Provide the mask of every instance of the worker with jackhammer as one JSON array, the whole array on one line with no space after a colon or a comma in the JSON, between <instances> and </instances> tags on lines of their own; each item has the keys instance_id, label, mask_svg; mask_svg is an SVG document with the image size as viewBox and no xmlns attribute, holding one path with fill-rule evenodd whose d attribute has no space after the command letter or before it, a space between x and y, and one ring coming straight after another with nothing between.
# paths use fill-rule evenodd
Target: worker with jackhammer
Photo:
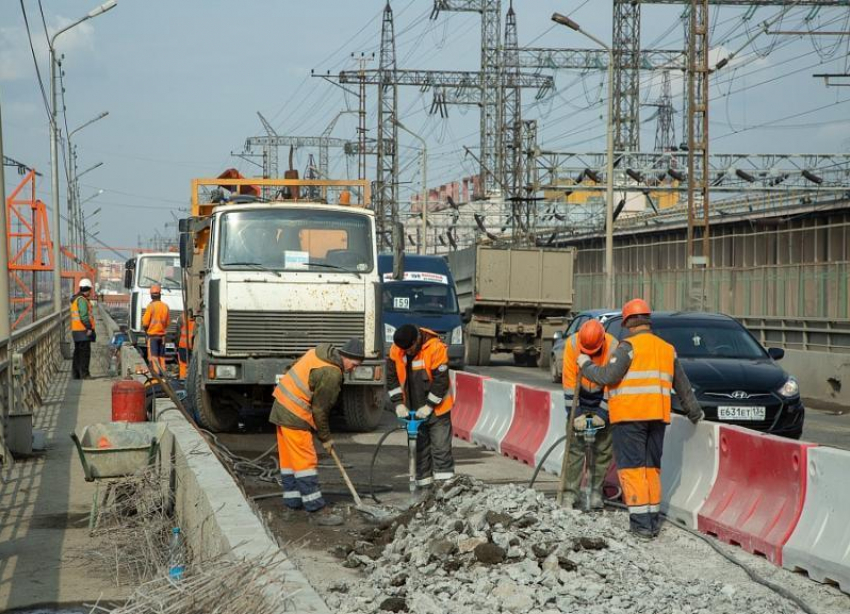
<instances>
[{"instance_id":1,"label":"worker with jackhammer","mask_svg":"<svg viewBox=\"0 0 850 614\"><path fill-rule=\"evenodd\" d=\"M582 376L599 385L608 387L610 417L615 459L624 499L630 515L630 530L639 537L652 540L659 534L661 525L660 509L661 497L661 462L666 425L670 423L672 391L678 395L683 411L694 425L704 418L704 414L692 390L691 385L677 358L674 347L651 332L651 309L643 299L633 299L625 304L622 310L622 321L627 334L605 365L599 366L584 352L578 359Z\"/></svg>"},{"instance_id":2,"label":"worker with jackhammer","mask_svg":"<svg viewBox=\"0 0 850 614\"><path fill-rule=\"evenodd\" d=\"M360 365L365 357L364 342L359 339L351 339L341 347L328 344L320 344L297 360L285 374L281 376L273 394L275 399L269 419L276 427L284 506L293 510L303 509L311 513L319 513L318 523L327 526L342 524L342 518L328 510L318 482L318 458L313 441L314 432L326 451L330 452L333 447L329 423L330 411L335 405L343 384L343 374L352 371Z\"/></svg>"},{"instance_id":3,"label":"worker with jackhammer","mask_svg":"<svg viewBox=\"0 0 850 614\"><path fill-rule=\"evenodd\" d=\"M448 480L454 476L454 461L452 451L452 438L451 411L453 404L449 371L447 346L434 331L406 323L396 330L387 362L387 385L390 399L399 418L409 419L410 408L415 409L415 419L424 421L419 428L417 436L416 461L416 486L422 488L430 487L433 483Z\"/></svg>"},{"instance_id":4,"label":"worker with jackhammer","mask_svg":"<svg viewBox=\"0 0 850 614\"><path fill-rule=\"evenodd\" d=\"M143 316L142 324L146 332L148 357L148 361L154 375L165 375L166 371L165 353L165 339L170 317L170 311L168 305L161 301L161 285L153 284L150 290L151 301L148 305Z\"/></svg>"},{"instance_id":5,"label":"worker with jackhammer","mask_svg":"<svg viewBox=\"0 0 850 614\"><path fill-rule=\"evenodd\" d=\"M589 416L591 429L596 430L593 446L593 467L587 465L584 448L574 444L569 446L566 488L566 503L569 508L577 503L584 467L588 480L592 479L589 507L593 509L603 509L602 489L605 476L612 459L612 441L609 420L607 395L604 387L579 376L578 358L587 354L596 365L605 365L618 345L616 339L606 332L599 320L593 319L583 324L578 332L570 336L564 344L563 367L562 379L566 409L568 418L575 400L574 395L579 377L578 398L573 418L573 429L581 437L587 432Z\"/></svg>"}]
</instances>

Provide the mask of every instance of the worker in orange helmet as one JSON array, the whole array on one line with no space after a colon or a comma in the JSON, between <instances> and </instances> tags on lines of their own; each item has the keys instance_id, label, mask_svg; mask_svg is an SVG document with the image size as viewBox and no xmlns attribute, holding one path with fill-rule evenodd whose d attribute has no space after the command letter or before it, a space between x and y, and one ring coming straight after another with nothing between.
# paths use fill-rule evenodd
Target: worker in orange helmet
<instances>
[{"instance_id":1,"label":"worker in orange helmet","mask_svg":"<svg viewBox=\"0 0 850 614\"><path fill-rule=\"evenodd\" d=\"M592 428L601 430L595 433L593 478L589 508L594 509L603 509L602 488L605 476L612 459L612 440L609 426L607 397L605 388L583 377L579 377L578 359L582 355L590 356L596 365L605 365L618 345L614 337L606 333L601 323L594 318L583 324L577 333L570 336L564 344L563 367L562 379L566 409L569 417L576 389L578 389L578 398L573 427L578 434L586 431L590 417ZM571 445L569 449L566 488L566 502L569 507L577 502L584 467L590 477L591 469L585 462L585 450L583 446ZM580 381L577 388L577 377Z\"/></svg>"},{"instance_id":2,"label":"worker in orange helmet","mask_svg":"<svg viewBox=\"0 0 850 614\"><path fill-rule=\"evenodd\" d=\"M650 321L651 309L643 299L633 299L625 304L622 311L622 321L627 334L604 366L597 365L586 353L579 356L581 374L592 382L608 387L610 420L619 480L630 516L630 530L641 538L652 539L660 533L661 461L665 431L670 421L672 391L676 393L688 418L695 424L705 416L692 390L691 385L677 358L674 347L651 332Z\"/></svg>"},{"instance_id":3,"label":"worker in orange helmet","mask_svg":"<svg viewBox=\"0 0 850 614\"><path fill-rule=\"evenodd\" d=\"M187 318L184 311L180 316L178 324L179 333L178 348L178 356L179 378L185 380L188 374L188 367L194 333L194 319Z\"/></svg>"},{"instance_id":4,"label":"worker in orange helmet","mask_svg":"<svg viewBox=\"0 0 850 614\"><path fill-rule=\"evenodd\" d=\"M148 360L152 373L156 375L165 375L166 371L165 354L165 337L170 317L170 311L167 305L161 301L161 285L153 284L150 289L151 301L148 305L144 314L142 322L146 332L147 342Z\"/></svg>"}]
</instances>

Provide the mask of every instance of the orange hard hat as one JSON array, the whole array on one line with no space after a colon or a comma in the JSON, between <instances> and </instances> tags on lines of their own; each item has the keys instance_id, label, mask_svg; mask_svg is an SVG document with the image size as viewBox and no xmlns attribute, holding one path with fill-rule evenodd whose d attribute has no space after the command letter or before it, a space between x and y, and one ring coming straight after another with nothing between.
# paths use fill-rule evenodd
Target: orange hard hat
<instances>
[{"instance_id":1,"label":"orange hard hat","mask_svg":"<svg viewBox=\"0 0 850 614\"><path fill-rule=\"evenodd\" d=\"M152 295L155 294L161 294L161 286L158 284L153 284L151 287L150 292Z\"/></svg>"},{"instance_id":2,"label":"orange hard hat","mask_svg":"<svg viewBox=\"0 0 850 614\"><path fill-rule=\"evenodd\" d=\"M651 316L651 310L648 303L642 299L638 298L629 301L624 305L622 311L624 325L630 317L640 315Z\"/></svg>"},{"instance_id":3,"label":"orange hard hat","mask_svg":"<svg viewBox=\"0 0 850 614\"><path fill-rule=\"evenodd\" d=\"M578 347L583 354L593 355L599 351L603 344L605 337L605 332L601 323L595 319L591 319L584 323L581 327L578 334Z\"/></svg>"},{"instance_id":4,"label":"orange hard hat","mask_svg":"<svg viewBox=\"0 0 850 614\"><path fill-rule=\"evenodd\" d=\"M340 193L339 200L339 205L350 205L351 201L351 194L349 190L345 190Z\"/></svg>"}]
</instances>

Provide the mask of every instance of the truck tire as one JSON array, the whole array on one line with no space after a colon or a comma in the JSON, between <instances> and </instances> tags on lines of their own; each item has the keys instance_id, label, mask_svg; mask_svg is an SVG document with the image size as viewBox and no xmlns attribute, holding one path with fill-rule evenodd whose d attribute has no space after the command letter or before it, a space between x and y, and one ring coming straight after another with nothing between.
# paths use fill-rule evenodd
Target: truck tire
<instances>
[{"instance_id":1,"label":"truck tire","mask_svg":"<svg viewBox=\"0 0 850 614\"><path fill-rule=\"evenodd\" d=\"M204 388L201 364L201 357L203 349L198 342L192 353L187 376L187 398L199 426L213 433L234 431L238 426L239 418L239 411L225 405L215 398ZM203 339L201 331L195 339Z\"/></svg>"},{"instance_id":2,"label":"truck tire","mask_svg":"<svg viewBox=\"0 0 850 614\"><path fill-rule=\"evenodd\" d=\"M374 387L370 386L347 386L342 389L342 402L343 416L346 430L352 432L370 432L375 430L380 423L384 410L383 405L376 397Z\"/></svg>"},{"instance_id":3,"label":"truck tire","mask_svg":"<svg viewBox=\"0 0 850 614\"><path fill-rule=\"evenodd\" d=\"M479 366L479 360L480 342L481 338L474 335L469 335L467 339L466 350L466 364L470 366Z\"/></svg>"},{"instance_id":4,"label":"truck tire","mask_svg":"<svg viewBox=\"0 0 850 614\"><path fill-rule=\"evenodd\" d=\"M548 369L551 357L551 353L553 344L553 340L543 340L540 353L537 358L536 362L538 367L542 369Z\"/></svg>"},{"instance_id":5,"label":"truck tire","mask_svg":"<svg viewBox=\"0 0 850 614\"><path fill-rule=\"evenodd\" d=\"M478 364L485 367L489 366L492 351L493 339L489 337L480 337L478 359Z\"/></svg>"}]
</instances>

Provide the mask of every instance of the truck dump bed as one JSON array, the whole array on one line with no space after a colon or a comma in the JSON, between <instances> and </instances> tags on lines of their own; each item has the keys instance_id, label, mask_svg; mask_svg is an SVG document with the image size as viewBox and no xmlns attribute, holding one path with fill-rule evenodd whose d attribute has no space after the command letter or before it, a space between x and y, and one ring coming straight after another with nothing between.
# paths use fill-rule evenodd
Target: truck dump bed
<instances>
[{"instance_id":1,"label":"truck dump bed","mask_svg":"<svg viewBox=\"0 0 850 614\"><path fill-rule=\"evenodd\" d=\"M477 305L494 304L509 306L533 306L537 307L571 309L573 302L573 270L575 250L529 249L509 248L505 249L483 246L476 246L448 254L448 261L456 284L461 311Z\"/></svg>"}]
</instances>

